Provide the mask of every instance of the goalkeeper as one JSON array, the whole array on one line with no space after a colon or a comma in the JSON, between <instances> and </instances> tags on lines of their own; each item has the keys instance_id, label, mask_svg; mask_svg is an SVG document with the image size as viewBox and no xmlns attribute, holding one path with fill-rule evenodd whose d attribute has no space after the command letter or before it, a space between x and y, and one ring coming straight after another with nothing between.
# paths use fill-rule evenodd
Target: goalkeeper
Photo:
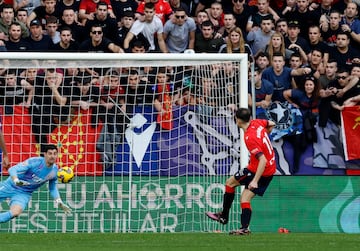
<instances>
[{"instance_id":1,"label":"goalkeeper","mask_svg":"<svg viewBox=\"0 0 360 251\"><path fill-rule=\"evenodd\" d=\"M13 218L18 216L23 212L31 198L32 193L48 182L50 194L58 205L66 214L71 213L71 209L62 202L57 187L57 173L58 169L55 163L58 156L58 151L56 145L46 145L44 148L44 157L32 157L12 167L8 170L10 177L0 184L0 202L10 197L10 210L6 212L0 213L0 223L6 222Z\"/></svg>"}]
</instances>

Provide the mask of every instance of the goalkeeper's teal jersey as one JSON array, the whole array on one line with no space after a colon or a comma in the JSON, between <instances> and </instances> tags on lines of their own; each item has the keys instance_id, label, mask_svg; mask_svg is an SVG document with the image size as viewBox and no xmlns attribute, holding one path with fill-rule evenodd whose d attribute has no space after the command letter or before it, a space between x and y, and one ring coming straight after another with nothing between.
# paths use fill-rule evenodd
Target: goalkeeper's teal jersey
<instances>
[{"instance_id":1,"label":"goalkeeper's teal jersey","mask_svg":"<svg viewBox=\"0 0 360 251\"><path fill-rule=\"evenodd\" d=\"M56 164L54 164L50 167L46 167L45 158L43 157L33 157L21 162L14 166L9 169L10 176L13 176L17 176L19 180L27 181L30 185L22 186L16 186L13 181L11 177L6 180L5 179L5 183L13 188L23 192L31 193L35 191L45 183L49 182L49 190L52 197L56 198L60 197L57 187L57 174L58 168Z\"/></svg>"}]
</instances>

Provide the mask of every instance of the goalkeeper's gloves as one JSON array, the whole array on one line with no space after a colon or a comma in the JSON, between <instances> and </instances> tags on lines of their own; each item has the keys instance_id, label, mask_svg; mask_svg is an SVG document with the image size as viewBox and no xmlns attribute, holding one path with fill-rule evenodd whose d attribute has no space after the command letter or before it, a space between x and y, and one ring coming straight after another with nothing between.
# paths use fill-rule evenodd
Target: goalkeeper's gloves
<instances>
[{"instance_id":1,"label":"goalkeeper's gloves","mask_svg":"<svg viewBox=\"0 0 360 251\"><path fill-rule=\"evenodd\" d=\"M14 182L16 186L26 186L30 185L30 183L26 181L22 180L20 180L17 178L13 180L15 181Z\"/></svg>"},{"instance_id":2,"label":"goalkeeper's gloves","mask_svg":"<svg viewBox=\"0 0 360 251\"><path fill-rule=\"evenodd\" d=\"M55 201L58 205L64 212L66 214L70 214L72 211L70 207L63 203L63 201L59 198L58 197Z\"/></svg>"}]
</instances>

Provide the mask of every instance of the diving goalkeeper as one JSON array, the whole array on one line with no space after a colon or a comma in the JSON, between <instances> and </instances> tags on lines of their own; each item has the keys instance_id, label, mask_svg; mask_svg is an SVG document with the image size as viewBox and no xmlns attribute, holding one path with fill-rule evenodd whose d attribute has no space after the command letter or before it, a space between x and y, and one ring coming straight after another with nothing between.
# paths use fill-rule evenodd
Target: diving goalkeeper
<instances>
[{"instance_id":1,"label":"diving goalkeeper","mask_svg":"<svg viewBox=\"0 0 360 251\"><path fill-rule=\"evenodd\" d=\"M46 145L44 148L44 157L32 157L12 167L8 170L10 177L0 184L0 202L10 197L10 210L6 212L0 213L0 223L6 222L19 215L23 212L31 198L33 192L43 185L49 182L49 191L51 196L62 210L67 214L71 213L71 209L65 204L61 200L57 186L57 173L58 169L55 163L58 156L58 151L56 145Z\"/></svg>"}]
</instances>

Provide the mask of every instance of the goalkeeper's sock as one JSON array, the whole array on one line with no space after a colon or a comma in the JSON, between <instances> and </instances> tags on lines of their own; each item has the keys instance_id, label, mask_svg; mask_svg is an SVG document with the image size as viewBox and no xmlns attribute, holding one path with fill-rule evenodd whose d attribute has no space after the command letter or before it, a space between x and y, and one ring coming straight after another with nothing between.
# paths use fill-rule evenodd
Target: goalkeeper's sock
<instances>
[{"instance_id":1,"label":"goalkeeper's sock","mask_svg":"<svg viewBox=\"0 0 360 251\"><path fill-rule=\"evenodd\" d=\"M226 185L225 188L225 192L223 198L223 206L222 217L226 219L228 219L230 209L232 205L235 195L235 188Z\"/></svg>"},{"instance_id":2,"label":"goalkeeper's sock","mask_svg":"<svg viewBox=\"0 0 360 251\"><path fill-rule=\"evenodd\" d=\"M11 212L9 211L1 213L0 214L0 223L8 222L13 216Z\"/></svg>"},{"instance_id":3,"label":"goalkeeper's sock","mask_svg":"<svg viewBox=\"0 0 360 251\"><path fill-rule=\"evenodd\" d=\"M241 204L242 213L241 216L241 222L242 228L248 228L250 223L252 211L251 207L250 202L244 202L242 203Z\"/></svg>"}]
</instances>

